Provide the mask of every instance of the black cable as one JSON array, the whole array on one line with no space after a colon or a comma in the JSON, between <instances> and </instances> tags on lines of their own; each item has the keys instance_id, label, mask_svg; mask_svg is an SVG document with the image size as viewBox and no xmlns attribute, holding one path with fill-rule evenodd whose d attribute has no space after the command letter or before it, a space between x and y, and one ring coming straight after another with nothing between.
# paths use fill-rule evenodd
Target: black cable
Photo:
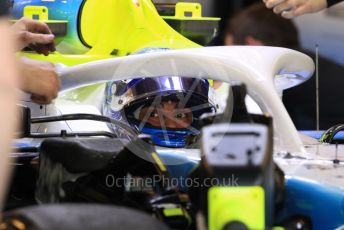
<instances>
[{"instance_id":1,"label":"black cable","mask_svg":"<svg viewBox=\"0 0 344 230\"><path fill-rule=\"evenodd\" d=\"M92 136L94 137L99 136L103 136L112 138L116 138L117 136L116 134L109 132L102 131L98 132L73 132L69 133L65 132L57 133L38 133L30 134L29 138L45 138L62 137L88 137Z\"/></svg>"},{"instance_id":2,"label":"black cable","mask_svg":"<svg viewBox=\"0 0 344 230\"><path fill-rule=\"evenodd\" d=\"M29 153L34 153L38 152L38 148L36 147L20 147L18 148L14 148L12 152L17 153L24 153L22 152Z\"/></svg>"}]
</instances>

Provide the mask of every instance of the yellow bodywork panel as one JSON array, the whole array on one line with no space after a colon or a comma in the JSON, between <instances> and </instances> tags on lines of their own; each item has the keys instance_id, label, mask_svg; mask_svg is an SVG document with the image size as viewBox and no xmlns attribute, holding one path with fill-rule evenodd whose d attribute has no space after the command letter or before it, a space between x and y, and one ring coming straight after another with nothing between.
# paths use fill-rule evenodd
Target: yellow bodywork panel
<instances>
[{"instance_id":1,"label":"yellow bodywork panel","mask_svg":"<svg viewBox=\"0 0 344 230\"><path fill-rule=\"evenodd\" d=\"M264 189L258 186L246 187L224 186L222 187L211 187L208 192L208 212L209 230L220 230L224 229L226 225L232 222L239 222L247 226L248 229L265 229L265 196Z\"/></svg>"},{"instance_id":2,"label":"yellow bodywork panel","mask_svg":"<svg viewBox=\"0 0 344 230\"><path fill-rule=\"evenodd\" d=\"M147 47L151 48L155 47L174 48L183 48L200 47L196 43L192 42L175 31L162 19L156 10L154 4L149 0L139 0L135 1L121 0L103 0L100 5L98 0L87 0L83 7L81 15L81 38L92 48L87 54L115 54L119 56L127 55L131 53Z\"/></svg>"},{"instance_id":3,"label":"yellow bodywork panel","mask_svg":"<svg viewBox=\"0 0 344 230\"><path fill-rule=\"evenodd\" d=\"M49 11L48 13L48 8L44 6L25 6L24 9L24 14L23 12L24 17L31 18L36 18L38 20L42 21L46 21L50 18L48 18Z\"/></svg>"},{"instance_id":4,"label":"yellow bodywork panel","mask_svg":"<svg viewBox=\"0 0 344 230\"><path fill-rule=\"evenodd\" d=\"M72 55L55 52L47 57L32 53L24 53L23 55L28 57L55 63L61 63L68 66L71 66L97 60L129 55L129 54L145 48L167 48L176 49L201 47L199 45L182 36L170 27L158 13L153 3L149 0L90 0L86 0L81 10L80 23L80 38L91 48L85 54L79 55ZM38 6L29 6L25 9L27 16L39 15L40 20L46 19L48 12L46 8Z\"/></svg>"}]
</instances>

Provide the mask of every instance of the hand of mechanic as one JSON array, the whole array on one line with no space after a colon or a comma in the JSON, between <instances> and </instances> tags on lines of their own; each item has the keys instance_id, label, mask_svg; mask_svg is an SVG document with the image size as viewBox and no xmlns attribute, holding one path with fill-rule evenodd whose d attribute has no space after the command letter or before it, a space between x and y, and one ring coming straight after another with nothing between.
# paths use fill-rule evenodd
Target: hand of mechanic
<instances>
[{"instance_id":1,"label":"hand of mechanic","mask_svg":"<svg viewBox=\"0 0 344 230\"><path fill-rule=\"evenodd\" d=\"M55 69L55 67L52 63L34 60L26 58L19 59L21 66L21 70L19 74L19 78L21 85L21 89L27 93L31 94L31 100L36 103L41 104L47 104L51 103L51 101L57 97L60 86L60 81Z\"/></svg>"},{"instance_id":2,"label":"hand of mechanic","mask_svg":"<svg viewBox=\"0 0 344 230\"><path fill-rule=\"evenodd\" d=\"M51 32L48 26L44 23L36 20L26 18L22 18L12 26L12 27L16 36L17 41L18 45L18 50L22 50L23 48L28 47L40 54L43 54L47 56L50 52L54 52L55 50L54 40L54 36Z\"/></svg>"},{"instance_id":3,"label":"hand of mechanic","mask_svg":"<svg viewBox=\"0 0 344 230\"><path fill-rule=\"evenodd\" d=\"M273 8L273 11L277 14L281 14L283 18L288 18L288 19L308 13L312 13L317 12L327 7L327 0L263 0L267 8Z\"/></svg>"}]
</instances>

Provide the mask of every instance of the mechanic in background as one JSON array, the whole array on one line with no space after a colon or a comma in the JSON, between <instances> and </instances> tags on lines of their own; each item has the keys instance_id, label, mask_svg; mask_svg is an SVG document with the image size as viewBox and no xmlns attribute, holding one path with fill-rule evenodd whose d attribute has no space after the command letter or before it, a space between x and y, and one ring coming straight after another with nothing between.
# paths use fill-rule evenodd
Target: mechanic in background
<instances>
[{"instance_id":1,"label":"mechanic in background","mask_svg":"<svg viewBox=\"0 0 344 230\"><path fill-rule=\"evenodd\" d=\"M342 2L342 0L263 0L267 8L272 8L275 13L277 14L281 14L283 18L284 17L287 18L291 18L302 15L308 13L314 13L320 11L337 3Z\"/></svg>"},{"instance_id":2,"label":"mechanic in background","mask_svg":"<svg viewBox=\"0 0 344 230\"><path fill-rule=\"evenodd\" d=\"M224 40L225 45L262 45L284 47L300 51L314 58L314 54L310 52L301 50L299 46L297 29L292 21L283 18L275 14L261 3L257 3L245 9L228 21L226 33ZM325 58L319 57L319 66L320 104L320 129L327 129L332 126L344 122L344 94L342 87L344 84L344 67L337 64ZM316 130L316 104L315 77L313 76L310 80L300 85L290 89L285 90L283 96L283 102L298 130Z\"/></svg>"}]
</instances>

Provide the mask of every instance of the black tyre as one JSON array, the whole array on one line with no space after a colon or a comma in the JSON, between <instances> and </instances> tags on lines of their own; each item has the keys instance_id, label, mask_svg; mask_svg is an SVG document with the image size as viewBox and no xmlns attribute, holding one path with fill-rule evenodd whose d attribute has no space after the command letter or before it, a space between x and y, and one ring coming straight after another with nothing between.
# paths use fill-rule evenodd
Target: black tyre
<instances>
[{"instance_id":1,"label":"black tyre","mask_svg":"<svg viewBox=\"0 0 344 230\"><path fill-rule=\"evenodd\" d=\"M3 223L0 225L2 229L15 229L38 230L59 230L63 229L74 230L105 230L109 229L134 230L161 230L168 229L164 224L154 219L150 216L144 213L122 207L93 204L62 204L58 205L52 205L36 206L15 210L4 214Z\"/></svg>"}]
</instances>

